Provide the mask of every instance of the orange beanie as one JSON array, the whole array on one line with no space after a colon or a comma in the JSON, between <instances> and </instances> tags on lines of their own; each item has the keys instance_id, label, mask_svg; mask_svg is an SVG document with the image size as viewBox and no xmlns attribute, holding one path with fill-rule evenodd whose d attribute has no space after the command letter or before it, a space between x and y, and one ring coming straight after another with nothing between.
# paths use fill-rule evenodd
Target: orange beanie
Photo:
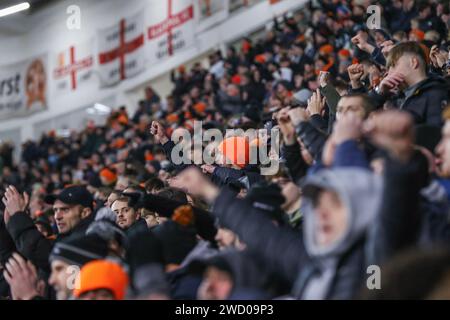
<instances>
[{"instance_id":1,"label":"orange beanie","mask_svg":"<svg viewBox=\"0 0 450 320\"><path fill-rule=\"evenodd\" d=\"M218 151L233 164L238 166L242 168L249 163L249 150L250 148L248 140L245 137L235 136L224 139L218 146Z\"/></svg>"},{"instance_id":2,"label":"orange beanie","mask_svg":"<svg viewBox=\"0 0 450 320\"><path fill-rule=\"evenodd\" d=\"M127 125L128 123L128 119L126 115L122 114L117 118L117 120L120 124Z\"/></svg>"},{"instance_id":3,"label":"orange beanie","mask_svg":"<svg viewBox=\"0 0 450 320\"><path fill-rule=\"evenodd\" d=\"M334 47L329 44L328 44L321 46L319 50L320 53L323 54L330 54L332 53L334 49L332 48Z\"/></svg>"},{"instance_id":4,"label":"orange beanie","mask_svg":"<svg viewBox=\"0 0 450 320\"><path fill-rule=\"evenodd\" d=\"M193 223L194 219L193 208L189 205L184 205L175 209L172 218L172 220L183 226L187 226Z\"/></svg>"},{"instance_id":5,"label":"orange beanie","mask_svg":"<svg viewBox=\"0 0 450 320\"><path fill-rule=\"evenodd\" d=\"M150 161L154 160L154 157L152 153L148 150L146 150L145 153L145 161Z\"/></svg>"},{"instance_id":6,"label":"orange beanie","mask_svg":"<svg viewBox=\"0 0 450 320\"><path fill-rule=\"evenodd\" d=\"M74 289L73 293L76 298L78 298L84 293L100 289L105 289L109 290L113 293L115 300L123 300L125 296L126 291L129 281L128 276L121 266L113 262L105 260L94 260L84 265L81 269L79 276L79 288Z\"/></svg>"},{"instance_id":7,"label":"orange beanie","mask_svg":"<svg viewBox=\"0 0 450 320\"><path fill-rule=\"evenodd\" d=\"M249 41L248 40L244 40L242 43L242 51L246 54L250 51L251 47L251 45Z\"/></svg>"},{"instance_id":8,"label":"orange beanie","mask_svg":"<svg viewBox=\"0 0 450 320\"><path fill-rule=\"evenodd\" d=\"M111 146L112 148L123 149L121 148L125 147L126 143L127 143L126 139L125 139L121 137L120 137L113 141L113 142Z\"/></svg>"},{"instance_id":9,"label":"orange beanie","mask_svg":"<svg viewBox=\"0 0 450 320\"><path fill-rule=\"evenodd\" d=\"M172 113L166 116L166 120L170 123L177 123L179 120L179 118L177 114L176 113Z\"/></svg>"},{"instance_id":10,"label":"orange beanie","mask_svg":"<svg viewBox=\"0 0 450 320\"><path fill-rule=\"evenodd\" d=\"M117 176L115 172L108 168L105 168L100 171L100 176L107 180L108 183L112 183L116 181L117 180Z\"/></svg>"},{"instance_id":11,"label":"orange beanie","mask_svg":"<svg viewBox=\"0 0 450 320\"><path fill-rule=\"evenodd\" d=\"M260 55L256 55L255 58L255 62L262 64L266 62L266 58L264 54L258 54Z\"/></svg>"},{"instance_id":12,"label":"orange beanie","mask_svg":"<svg viewBox=\"0 0 450 320\"><path fill-rule=\"evenodd\" d=\"M204 113L207 107L207 105L203 102L199 102L197 103L193 106L194 110L198 113Z\"/></svg>"},{"instance_id":13,"label":"orange beanie","mask_svg":"<svg viewBox=\"0 0 450 320\"><path fill-rule=\"evenodd\" d=\"M425 34L422 30L418 29L414 29L410 31L410 34L414 34L417 38L420 41L424 40L425 36Z\"/></svg>"},{"instance_id":14,"label":"orange beanie","mask_svg":"<svg viewBox=\"0 0 450 320\"><path fill-rule=\"evenodd\" d=\"M240 75L237 74L235 75L231 78L231 82L236 85L240 85L241 81L241 79Z\"/></svg>"}]
</instances>

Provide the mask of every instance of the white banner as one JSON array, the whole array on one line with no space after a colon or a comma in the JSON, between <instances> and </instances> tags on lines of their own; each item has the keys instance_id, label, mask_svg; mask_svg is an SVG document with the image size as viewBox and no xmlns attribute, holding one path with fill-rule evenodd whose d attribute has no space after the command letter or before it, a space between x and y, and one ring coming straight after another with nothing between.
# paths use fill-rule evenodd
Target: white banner
<instances>
[{"instance_id":1,"label":"white banner","mask_svg":"<svg viewBox=\"0 0 450 320\"><path fill-rule=\"evenodd\" d=\"M200 10L200 15L199 19L200 21L208 18L217 14L226 9L226 7L225 0L197 0Z\"/></svg>"},{"instance_id":2,"label":"white banner","mask_svg":"<svg viewBox=\"0 0 450 320\"><path fill-rule=\"evenodd\" d=\"M199 14L198 15L198 24L196 28L196 32L201 32L208 29L224 20L228 17L228 0L195 0L196 2Z\"/></svg>"},{"instance_id":3,"label":"white banner","mask_svg":"<svg viewBox=\"0 0 450 320\"><path fill-rule=\"evenodd\" d=\"M144 15L142 10L141 12L131 17L121 19L120 22L111 27L99 30L97 34L98 38L99 62L99 73L102 86L111 86L123 80L134 76L144 70L145 55L144 44Z\"/></svg>"},{"instance_id":4,"label":"white banner","mask_svg":"<svg viewBox=\"0 0 450 320\"><path fill-rule=\"evenodd\" d=\"M47 106L47 54L27 59L10 65L0 66L0 119L7 119L20 116L26 116L39 111L45 110Z\"/></svg>"},{"instance_id":5,"label":"white banner","mask_svg":"<svg viewBox=\"0 0 450 320\"><path fill-rule=\"evenodd\" d=\"M148 49L148 53L151 64L155 64L193 45L194 43L194 11L193 0L159 0L152 3L150 15L149 19L150 25L147 29Z\"/></svg>"},{"instance_id":6,"label":"white banner","mask_svg":"<svg viewBox=\"0 0 450 320\"><path fill-rule=\"evenodd\" d=\"M54 90L56 95L66 94L72 91L74 91L87 85L93 78L93 65L94 59L93 44L93 40L89 40L89 41L72 46L54 56L54 63L55 67L52 73L54 84Z\"/></svg>"}]
</instances>

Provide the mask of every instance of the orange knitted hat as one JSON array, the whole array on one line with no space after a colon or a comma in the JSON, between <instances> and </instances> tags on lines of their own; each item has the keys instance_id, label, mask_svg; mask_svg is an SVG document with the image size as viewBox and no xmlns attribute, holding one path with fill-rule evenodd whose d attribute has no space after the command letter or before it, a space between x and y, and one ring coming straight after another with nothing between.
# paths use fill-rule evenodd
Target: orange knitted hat
<instances>
[{"instance_id":1,"label":"orange knitted hat","mask_svg":"<svg viewBox=\"0 0 450 320\"><path fill-rule=\"evenodd\" d=\"M76 298L78 298L84 293L100 289L105 289L109 290L113 293L115 300L122 300L124 299L129 280L128 276L121 266L111 261L103 260L94 260L84 265L81 270L79 276L79 288L74 289L73 293Z\"/></svg>"},{"instance_id":2,"label":"orange knitted hat","mask_svg":"<svg viewBox=\"0 0 450 320\"><path fill-rule=\"evenodd\" d=\"M249 150L250 148L248 140L245 137L235 136L224 139L218 146L218 151L233 164L238 166L242 168L249 163Z\"/></svg>"}]
</instances>

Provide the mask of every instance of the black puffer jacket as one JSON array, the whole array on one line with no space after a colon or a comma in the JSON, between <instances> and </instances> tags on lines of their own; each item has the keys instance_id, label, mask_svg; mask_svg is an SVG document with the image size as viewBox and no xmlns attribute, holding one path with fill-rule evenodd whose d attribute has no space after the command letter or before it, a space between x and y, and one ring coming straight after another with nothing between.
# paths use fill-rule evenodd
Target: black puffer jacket
<instances>
[{"instance_id":1,"label":"black puffer jacket","mask_svg":"<svg viewBox=\"0 0 450 320\"><path fill-rule=\"evenodd\" d=\"M74 229L67 233L58 235L57 239L53 241L46 238L38 231L30 216L24 212L18 212L12 216L6 226L6 228L11 237L18 252L28 259L40 269L49 272L50 270L49 260L48 259L54 243L63 239L67 239L85 234L88 227L96 215L93 213L81 221Z\"/></svg>"},{"instance_id":2,"label":"black puffer jacket","mask_svg":"<svg viewBox=\"0 0 450 320\"><path fill-rule=\"evenodd\" d=\"M419 84L419 85L412 95L405 99L400 108L410 112L414 117L416 124L426 123L431 125L442 126L443 122L441 114L443 109L447 106L449 86L445 79L437 76L431 76Z\"/></svg>"},{"instance_id":3,"label":"black puffer jacket","mask_svg":"<svg viewBox=\"0 0 450 320\"><path fill-rule=\"evenodd\" d=\"M221 187L228 184L232 182L240 181L249 187L263 179L260 173L258 166L249 164L242 169L237 169L225 167L217 166L214 170L211 177L212 182L218 186Z\"/></svg>"},{"instance_id":4,"label":"black puffer jacket","mask_svg":"<svg viewBox=\"0 0 450 320\"><path fill-rule=\"evenodd\" d=\"M447 81L441 77L433 74L418 84L416 90L406 97L404 94L392 98L396 106L400 109L410 112L414 118L416 124L427 124L441 127L443 124L443 120L441 115L449 100L449 91L450 87ZM386 98L372 91L368 94L379 108L386 100Z\"/></svg>"},{"instance_id":5,"label":"black puffer jacket","mask_svg":"<svg viewBox=\"0 0 450 320\"><path fill-rule=\"evenodd\" d=\"M320 159L321 157L322 151L328 136L325 132L317 128L311 123L308 121L303 121L298 124L295 129L297 135L302 141L306 148L315 160Z\"/></svg>"},{"instance_id":6,"label":"black puffer jacket","mask_svg":"<svg viewBox=\"0 0 450 320\"><path fill-rule=\"evenodd\" d=\"M304 160L301 154L300 144L296 140L293 145L289 145L283 144L281 151L282 158L286 160L286 165L293 180L298 181L306 175L309 166Z\"/></svg>"}]
</instances>

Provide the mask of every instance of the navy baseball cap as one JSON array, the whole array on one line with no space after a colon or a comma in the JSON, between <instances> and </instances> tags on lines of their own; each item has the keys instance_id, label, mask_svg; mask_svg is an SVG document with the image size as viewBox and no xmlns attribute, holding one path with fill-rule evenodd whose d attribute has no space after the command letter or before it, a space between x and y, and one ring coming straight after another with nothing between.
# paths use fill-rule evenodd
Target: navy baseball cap
<instances>
[{"instance_id":1,"label":"navy baseball cap","mask_svg":"<svg viewBox=\"0 0 450 320\"><path fill-rule=\"evenodd\" d=\"M94 201L92 194L89 192L85 186L70 186L63 189L59 194L55 195L47 195L44 200L48 204L54 204L55 200L59 200L64 203L72 205L81 205L84 207L88 207L93 209L93 205Z\"/></svg>"}]
</instances>

